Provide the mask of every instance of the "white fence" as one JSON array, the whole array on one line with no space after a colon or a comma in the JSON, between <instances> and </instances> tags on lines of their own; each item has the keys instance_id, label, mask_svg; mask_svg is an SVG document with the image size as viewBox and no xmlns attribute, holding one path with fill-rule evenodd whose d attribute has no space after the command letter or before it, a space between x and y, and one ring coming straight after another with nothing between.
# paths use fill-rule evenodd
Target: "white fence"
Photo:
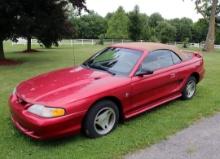
<instances>
[{"instance_id":1,"label":"white fence","mask_svg":"<svg viewBox=\"0 0 220 159\"><path fill-rule=\"evenodd\" d=\"M201 49L204 48L204 43L189 43L189 45L190 47L201 48ZM177 42L173 43L173 45L182 45L184 44L180 42ZM217 49L220 49L220 45L215 45L213 46Z\"/></svg>"},{"instance_id":2,"label":"white fence","mask_svg":"<svg viewBox=\"0 0 220 159\"><path fill-rule=\"evenodd\" d=\"M94 45L98 43L99 41L99 39L65 39L61 41L60 40L59 45L72 45L70 46L75 45ZM107 44L122 43L131 42L131 40L127 40L119 39L121 40L109 39L104 39L104 43ZM27 40L22 38L18 38L18 41L16 42L12 42L12 45L25 45L27 44ZM38 41L35 39L30 40L32 41L32 45L39 45Z\"/></svg>"},{"instance_id":3,"label":"white fence","mask_svg":"<svg viewBox=\"0 0 220 159\"><path fill-rule=\"evenodd\" d=\"M61 41L60 40L59 45L72 45L70 46L75 45L94 45L98 43L99 41L99 39L66 39ZM132 42L131 40L115 39L104 39L104 43L107 44L124 43L128 42ZM27 40L22 38L18 38L18 41L16 42L12 42L12 45L25 45L27 44ZM190 43L190 46L198 48L204 48L204 44L196 43ZM32 39L32 45L39 45L38 41L36 39ZM183 43L181 43L175 42L174 45L183 45ZM220 49L220 45L215 45L215 48ZM143 42L143 40L140 40L140 42Z\"/></svg>"},{"instance_id":4,"label":"white fence","mask_svg":"<svg viewBox=\"0 0 220 159\"><path fill-rule=\"evenodd\" d=\"M27 44L27 40L22 38L18 38L17 41L18 42L13 42L12 40L12 46L15 45L26 45ZM38 41L35 39L31 39L32 45L39 45Z\"/></svg>"},{"instance_id":5,"label":"white fence","mask_svg":"<svg viewBox=\"0 0 220 159\"><path fill-rule=\"evenodd\" d=\"M204 48L204 44L196 43L191 43L190 45L197 48ZM220 49L220 45L214 45L214 48L219 49Z\"/></svg>"}]
</instances>

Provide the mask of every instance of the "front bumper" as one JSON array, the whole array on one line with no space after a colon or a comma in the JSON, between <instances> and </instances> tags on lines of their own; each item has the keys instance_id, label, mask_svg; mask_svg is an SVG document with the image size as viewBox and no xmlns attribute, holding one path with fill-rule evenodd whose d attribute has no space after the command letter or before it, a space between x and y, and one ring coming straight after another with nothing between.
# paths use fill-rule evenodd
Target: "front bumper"
<instances>
[{"instance_id":1,"label":"front bumper","mask_svg":"<svg viewBox=\"0 0 220 159\"><path fill-rule=\"evenodd\" d=\"M17 102L17 97L13 95L12 95L9 100L9 104L11 112L11 117L12 121L16 128L26 135L34 139L41 140L64 137L65 136L73 135L79 133L81 129L81 125L85 112L79 112L71 114L66 115L61 117L53 118L42 118L29 113L25 107Z\"/></svg>"}]
</instances>

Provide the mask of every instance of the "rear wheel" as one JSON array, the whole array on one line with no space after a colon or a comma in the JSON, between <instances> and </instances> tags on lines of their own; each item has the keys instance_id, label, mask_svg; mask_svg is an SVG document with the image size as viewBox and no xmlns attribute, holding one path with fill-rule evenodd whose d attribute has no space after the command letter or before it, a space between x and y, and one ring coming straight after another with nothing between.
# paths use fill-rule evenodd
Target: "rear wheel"
<instances>
[{"instance_id":1,"label":"rear wheel","mask_svg":"<svg viewBox=\"0 0 220 159\"><path fill-rule=\"evenodd\" d=\"M84 130L85 134L89 137L94 138L98 137L103 136L109 133L117 126L119 119L119 111L117 105L113 102L108 100L104 100L97 103L89 110L84 121Z\"/></svg>"},{"instance_id":2,"label":"rear wheel","mask_svg":"<svg viewBox=\"0 0 220 159\"><path fill-rule=\"evenodd\" d=\"M189 99L193 98L194 94L195 96L196 88L196 82L197 82L195 77L193 76L191 76L188 80L182 93L182 99L186 100Z\"/></svg>"}]
</instances>

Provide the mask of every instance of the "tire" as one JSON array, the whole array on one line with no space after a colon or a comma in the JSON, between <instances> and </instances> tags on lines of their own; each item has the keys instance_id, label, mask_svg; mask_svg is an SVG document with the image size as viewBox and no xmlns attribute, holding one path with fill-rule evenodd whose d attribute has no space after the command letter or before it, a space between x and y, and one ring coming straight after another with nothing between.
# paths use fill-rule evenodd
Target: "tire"
<instances>
[{"instance_id":1,"label":"tire","mask_svg":"<svg viewBox=\"0 0 220 159\"><path fill-rule=\"evenodd\" d=\"M187 100L192 99L196 92L196 87L197 81L195 77L193 76L191 76L187 81L185 86L182 92L182 98L183 100Z\"/></svg>"},{"instance_id":2,"label":"tire","mask_svg":"<svg viewBox=\"0 0 220 159\"><path fill-rule=\"evenodd\" d=\"M109 100L104 100L97 102L88 112L85 118L83 126L83 130L86 136L90 137L91 138L95 138L103 136L108 134L113 130L115 129L118 124L119 120L119 110L116 104L113 102Z\"/></svg>"}]
</instances>

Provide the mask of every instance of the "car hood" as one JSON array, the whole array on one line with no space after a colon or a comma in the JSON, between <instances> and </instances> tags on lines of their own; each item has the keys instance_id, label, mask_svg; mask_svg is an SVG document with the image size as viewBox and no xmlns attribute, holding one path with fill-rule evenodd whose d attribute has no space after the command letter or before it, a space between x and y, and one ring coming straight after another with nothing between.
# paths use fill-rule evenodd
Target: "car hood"
<instances>
[{"instance_id":1,"label":"car hood","mask_svg":"<svg viewBox=\"0 0 220 159\"><path fill-rule=\"evenodd\" d=\"M121 85L128 83L129 78L121 76L114 76L106 72L83 67L80 66L75 68L67 68L43 74L23 82L19 85L18 85L16 93L19 97L26 101L26 102L33 103L43 104L49 106L63 106L69 103L100 93L107 90L112 89Z\"/></svg>"}]
</instances>

